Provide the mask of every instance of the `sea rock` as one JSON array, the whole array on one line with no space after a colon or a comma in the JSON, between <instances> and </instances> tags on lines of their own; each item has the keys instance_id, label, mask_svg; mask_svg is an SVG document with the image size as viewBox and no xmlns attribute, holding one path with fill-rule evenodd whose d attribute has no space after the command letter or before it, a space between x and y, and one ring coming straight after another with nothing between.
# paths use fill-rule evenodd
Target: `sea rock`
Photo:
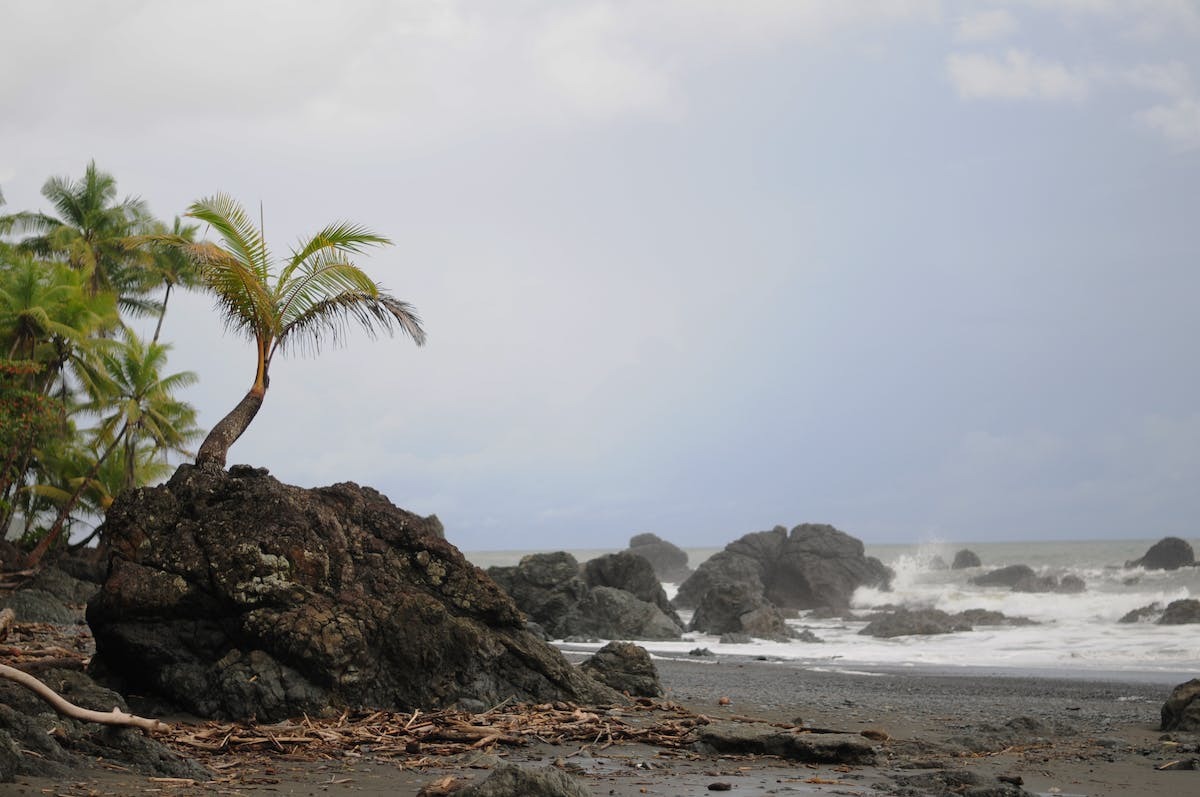
<instances>
[{"instance_id":1,"label":"sea rock","mask_svg":"<svg viewBox=\"0 0 1200 797\"><path fill-rule=\"evenodd\" d=\"M61 625L73 625L83 620L79 613L70 609L59 597L42 589L22 588L0 601L0 608L12 608L18 622L25 623L47 623Z\"/></svg>"},{"instance_id":2,"label":"sea rock","mask_svg":"<svg viewBox=\"0 0 1200 797\"><path fill-rule=\"evenodd\" d=\"M943 611L935 609L920 609L914 610L900 609L876 617L858 634L886 638L911 635L932 635L971 631L972 625Z\"/></svg>"},{"instance_id":3,"label":"sea rock","mask_svg":"<svg viewBox=\"0 0 1200 797\"><path fill-rule=\"evenodd\" d=\"M957 619L969 624L973 627L983 625L1025 626L1038 625L1037 621L1024 617L1009 617L998 611L979 609L969 609L952 615Z\"/></svg>"},{"instance_id":4,"label":"sea rock","mask_svg":"<svg viewBox=\"0 0 1200 797\"><path fill-rule=\"evenodd\" d=\"M1182 599L1171 602L1167 605L1161 617L1157 620L1157 624L1164 625L1176 625L1200 623L1200 599Z\"/></svg>"},{"instance_id":5,"label":"sea rock","mask_svg":"<svg viewBox=\"0 0 1200 797\"><path fill-rule=\"evenodd\" d=\"M784 618L778 609L760 595L753 592L744 585L719 583L706 592L695 612L688 630L717 635L744 635L763 639L786 640L791 637Z\"/></svg>"},{"instance_id":6,"label":"sea rock","mask_svg":"<svg viewBox=\"0 0 1200 797\"><path fill-rule=\"evenodd\" d=\"M1055 591L1061 594L1078 594L1086 591L1086 582L1081 578L1073 574L1066 574L1061 578Z\"/></svg>"},{"instance_id":7,"label":"sea rock","mask_svg":"<svg viewBox=\"0 0 1200 797\"><path fill-rule=\"evenodd\" d=\"M1175 687L1161 709L1161 731L1200 731L1200 679L1192 679Z\"/></svg>"},{"instance_id":8,"label":"sea rock","mask_svg":"<svg viewBox=\"0 0 1200 797\"><path fill-rule=\"evenodd\" d=\"M1017 564L993 570L979 576L970 579L970 583L980 586L1003 586L1011 588L1015 586L1024 579L1036 579L1036 574L1029 566L1022 564Z\"/></svg>"},{"instance_id":9,"label":"sea rock","mask_svg":"<svg viewBox=\"0 0 1200 797\"><path fill-rule=\"evenodd\" d=\"M87 609L96 644L93 666L106 677L201 716L274 721L303 714L328 714L350 705L400 709L444 707L464 700L493 704L504 699L606 701L618 696L572 667L555 649L531 635L512 600L421 517L397 508L375 490L349 483L308 490L280 483L262 470L237 465L227 472L183 465L165 485L123 492L108 511L104 532L112 553L110 575Z\"/></svg>"},{"instance_id":10,"label":"sea rock","mask_svg":"<svg viewBox=\"0 0 1200 797\"><path fill-rule=\"evenodd\" d=\"M876 757L872 745L860 735L841 733L806 733L780 728L766 723L717 721L694 729L687 738L692 748L701 753L739 755L770 755L806 763L865 765L874 763Z\"/></svg>"},{"instance_id":11,"label":"sea rock","mask_svg":"<svg viewBox=\"0 0 1200 797\"><path fill-rule=\"evenodd\" d=\"M1186 541L1177 537L1167 537L1160 540L1150 547L1143 557L1125 563L1127 568L1141 567L1147 570L1173 570L1187 566L1193 566L1197 564L1192 546Z\"/></svg>"},{"instance_id":12,"label":"sea rock","mask_svg":"<svg viewBox=\"0 0 1200 797\"><path fill-rule=\"evenodd\" d=\"M627 642L613 642L609 643L580 665L582 670L591 677L618 691L637 697L661 697L663 693L657 670L648 652L643 648Z\"/></svg>"},{"instance_id":13,"label":"sea rock","mask_svg":"<svg viewBox=\"0 0 1200 797\"><path fill-rule=\"evenodd\" d=\"M672 607L660 582L650 562L639 555L629 552L621 552L593 558L583 565L583 576L590 589L601 586L616 588L629 593L641 600L655 605L682 628L682 623Z\"/></svg>"},{"instance_id":14,"label":"sea rock","mask_svg":"<svg viewBox=\"0 0 1200 797\"><path fill-rule=\"evenodd\" d=\"M951 565L951 569L955 570L979 567L983 564L978 555L974 552L968 549L964 549L957 551Z\"/></svg>"},{"instance_id":15,"label":"sea rock","mask_svg":"<svg viewBox=\"0 0 1200 797\"><path fill-rule=\"evenodd\" d=\"M682 627L653 604L640 600L630 593L610 587L599 586L589 591L565 620L567 636L591 636L609 639L675 640L681 637Z\"/></svg>"},{"instance_id":16,"label":"sea rock","mask_svg":"<svg viewBox=\"0 0 1200 797\"><path fill-rule=\"evenodd\" d=\"M572 629L571 624L578 605L588 593L588 587L582 576L580 565L573 555L564 551L532 554L522 558L518 565L511 567L490 567L487 574L508 593L530 620L539 624L552 639L560 639L577 632Z\"/></svg>"},{"instance_id":17,"label":"sea rock","mask_svg":"<svg viewBox=\"0 0 1200 797\"><path fill-rule=\"evenodd\" d=\"M1165 607L1160 603L1156 602L1149 605L1137 608L1128 612L1117 621L1123 623L1156 622L1161 617Z\"/></svg>"},{"instance_id":18,"label":"sea rock","mask_svg":"<svg viewBox=\"0 0 1200 797\"><path fill-rule=\"evenodd\" d=\"M588 797L592 793L580 779L552 766L524 768L508 762L491 771L482 781L453 792L455 797Z\"/></svg>"},{"instance_id":19,"label":"sea rock","mask_svg":"<svg viewBox=\"0 0 1200 797\"><path fill-rule=\"evenodd\" d=\"M781 525L772 530L748 534L735 541L703 563L689 579L681 585L674 604L682 608L697 608L706 593L716 584L739 584L781 608L796 609L812 609L825 606L839 608L847 607L855 590L862 586L887 588L892 572L877 559L865 556L862 542L829 525L804 523L787 532Z\"/></svg>"},{"instance_id":20,"label":"sea rock","mask_svg":"<svg viewBox=\"0 0 1200 797\"><path fill-rule=\"evenodd\" d=\"M49 705L23 686L6 680L0 682L0 781L11 781L18 775L61 779L87 768L116 765L145 776L174 777L209 780L211 775L198 764L177 754L140 730L87 723L60 716ZM54 669L41 674L39 679L70 701L84 708L107 712L116 707L128 712L128 706L120 695L97 684L81 671Z\"/></svg>"},{"instance_id":21,"label":"sea rock","mask_svg":"<svg viewBox=\"0 0 1200 797\"><path fill-rule=\"evenodd\" d=\"M660 581L676 584L681 583L691 575L692 571L688 564L688 555L682 549L652 533L642 533L630 538L628 552L641 557L649 562Z\"/></svg>"}]
</instances>

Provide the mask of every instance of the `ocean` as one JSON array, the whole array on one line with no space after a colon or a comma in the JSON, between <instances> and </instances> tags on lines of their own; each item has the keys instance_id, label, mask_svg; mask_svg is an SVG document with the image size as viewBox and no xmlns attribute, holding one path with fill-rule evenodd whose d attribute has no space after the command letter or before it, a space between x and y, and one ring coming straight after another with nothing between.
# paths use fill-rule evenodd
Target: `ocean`
<instances>
[{"instance_id":1,"label":"ocean","mask_svg":"<svg viewBox=\"0 0 1200 797\"><path fill-rule=\"evenodd\" d=\"M866 545L867 554L877 557L897 572L891 591L859 589L851 607L863 615L882 605L940 609L952 613L979 607L1038 622L1030 626L979 626L971 632L883 639L858 634L868 620L818 619L803 615L788 622L797 630L809 629L822 643L754 641L748 644L723 644L715 637L689 632L678 642L639 641L657 657L683 657L702 647L719 657L768 659L814 669L875 672L917 669L947 673L1104 678L1173 683L1200 676L1200 625L1159 626L1152 623L1119 624L1126 612L1151 604L1200 597L1200 567L1169 571L1148 571L1123 565L1142 556L1156 540L1003 542L962 544L934 542L914 545ZM1002 587L980 587L968 583L970 577L1011 564L1027 564L1040 575L1078 575L1088 587L1079 594L1017 593ZM481 567L516 564L528 551L467 552L468 559ZM971 548L982 560L981 568L954 571L933 567L936 556L949 563L960 548ZM686 548L692 568L721 548ZM582 562L613 550L577 550L571 552ZM559 643L560 647L583 651L600 645ZM679 585L663 584L670 596ZM1200 540L1189 540L1194 549L1200 550ZM686 623L690 613L680 613Z\"/></svg>"}]
</instances>

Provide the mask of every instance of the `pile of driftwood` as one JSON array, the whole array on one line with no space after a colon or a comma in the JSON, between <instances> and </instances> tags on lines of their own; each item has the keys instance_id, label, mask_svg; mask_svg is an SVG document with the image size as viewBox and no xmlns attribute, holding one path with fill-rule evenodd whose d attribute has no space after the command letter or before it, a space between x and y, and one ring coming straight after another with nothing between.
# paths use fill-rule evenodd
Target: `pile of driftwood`
<instances>
[{"instance_id":1,"label":"pile of driftwood","mask_svg":"<svg viewBox=\"0 0 1200 797\"><path fill-rule=\"evenodd\" d=\"M188 756L223 755L314 760L339 758L349 754L402 759L410 766L436 763L436 759L477 750L522 746L537 742L559 745L576 744L599 751L619 742L639 742L663 748L685 747L684 737L696 726L709 723L709 719L670 703L642 700L628 706L589 710L565 703L502 705L480 714L456 711L402 713L389 711L347 712L334 719L300 719L271 724L209 722L199 725L177 725L162 739Z\"/></svg>"}]
</instances>

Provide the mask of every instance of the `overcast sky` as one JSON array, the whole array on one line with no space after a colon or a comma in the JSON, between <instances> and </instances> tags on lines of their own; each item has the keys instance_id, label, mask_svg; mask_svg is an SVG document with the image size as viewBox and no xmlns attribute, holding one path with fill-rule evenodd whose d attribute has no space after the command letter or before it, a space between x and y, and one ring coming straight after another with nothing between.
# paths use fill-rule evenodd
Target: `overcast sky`
<instances>
[{"instance_id":1,"label":"overcast sky","mask_svg":"<svg viewBox=\"0 0 1200 797\"><path fill-rule=\"evenodd\" d=\"M264 410L229 455L304 487L351 480L377 487L402 507L443 518L449 538L465 550L617 547L648 530L685 545L714 545L778 523L829 522L869 542L1197 536L1200 492L1200 4L1191 0L1043 0L976 2L746 0L302 2L0 2L0 185L10 210L45 208L38 191L48 176L79 177L90 158L167 220L196 199L222 190L265 212L266 236L278 253L332 220L354 219L395 240L360 264L423 316L430 343L356 336L345 349L275 364ZM189 394L207 428L238 401L253 380L252 347L226 334L205 297L173 302L163 334L174 342L171 369L197 371L202 383Z\"/></svg>"}]
</instances>

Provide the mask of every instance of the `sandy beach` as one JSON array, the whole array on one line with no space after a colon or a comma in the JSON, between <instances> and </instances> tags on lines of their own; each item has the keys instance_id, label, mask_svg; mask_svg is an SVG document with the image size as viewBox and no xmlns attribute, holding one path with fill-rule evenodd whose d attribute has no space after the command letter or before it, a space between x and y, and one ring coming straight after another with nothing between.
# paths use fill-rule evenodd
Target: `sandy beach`
<instances>
[{"instance_id":1,"label":"sandy beach","mask_svg":"<svg viewBox=\"0 0 1200 797\"><path fill-rule=\"evenodd\" d=\"M354 749L328 760L300 760L289 754L242 757L217 754L198 758L219 777L209 784L149 779L109 770L71 782L24 778L0 786L0 794L41 795L221 794L234 795L416 795L424 787L451 777L459 782L479 781L503 761L526 767L557 766L579 778L591 795L699 795L727 786L733 795L802 794L878 795L964 793L961 772L972 773L982 787L1004 789L1007 781L1035 794L1106 796L1183 795L1200 792L1200 771L1179 768L1200 757L1200 736L1158 732L1159 712L1174 677L1137 681L1007 676L997 674L913 672L821 672L772 661L667 658L656 660L668 703L675 703L715 723L757 720L821 731L868 732L877 758L871 765L805 763L774 756L724 755L638 743L504 746L432 761L425 756L381 759ZM630 722L657 722L653 711L641 713ZM584 654L567 652L577 662Z\"/></svg>"}]
</instances>

